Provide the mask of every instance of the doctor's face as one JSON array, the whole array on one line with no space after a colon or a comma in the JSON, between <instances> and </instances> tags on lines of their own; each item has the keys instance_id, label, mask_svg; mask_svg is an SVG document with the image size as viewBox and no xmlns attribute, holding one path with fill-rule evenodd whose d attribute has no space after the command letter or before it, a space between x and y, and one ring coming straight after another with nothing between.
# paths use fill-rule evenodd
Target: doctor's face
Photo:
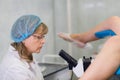
<instances>
[{"instance_id":1,"label":"doctor's face","mask_svg":"<svg viewBox=\"0 0 120 80\"><path fill-rule=\"evenodd\" d=\"M28 51L28 52L33 53L39 53L41 49L42 48L44 43L45 43L45 40L44 35L34 34L31 36L27 39L26 39L25 43L24 43Z\"/></svg>"},{"instance_id":2,"label":"doctor's face","mask_svg":"<svg viewBox=\"0 0 120 80\"><path fill-rule=\"evenodd\" d=\"M23 41L23 42L27 49L29 53L39 53L43 46L45 42L45 36L43 32L43 27L39 27L39 29L37 30L40 30L34 33L29 37Z\"/></svg>"}]
</instances>

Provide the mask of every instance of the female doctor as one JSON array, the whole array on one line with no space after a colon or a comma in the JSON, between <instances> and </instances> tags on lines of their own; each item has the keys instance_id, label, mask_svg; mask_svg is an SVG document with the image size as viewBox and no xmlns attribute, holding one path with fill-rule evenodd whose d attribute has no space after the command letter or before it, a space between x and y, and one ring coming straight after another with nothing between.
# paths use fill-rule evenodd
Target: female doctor
<instances>
[{"instance_id":1,"label":"female doctor","mask_svg":"<svg viewBox=\"0 0 120 80\"><path fill-rule=\"evenodd\" d=\"M10 47L8 52L3 59L3 60L0 66L0 80L44 80L41 72L40 68L34 59L32 55L34 53L39 53L42 47L45 42L44 35L48 32L48 28L47 27L41 20L38 16L32 15L24 15L19 18L18 18L12 27L11 32L11 36L14 41L15 42L11 43Z\"/></svg>"}]
</instances>

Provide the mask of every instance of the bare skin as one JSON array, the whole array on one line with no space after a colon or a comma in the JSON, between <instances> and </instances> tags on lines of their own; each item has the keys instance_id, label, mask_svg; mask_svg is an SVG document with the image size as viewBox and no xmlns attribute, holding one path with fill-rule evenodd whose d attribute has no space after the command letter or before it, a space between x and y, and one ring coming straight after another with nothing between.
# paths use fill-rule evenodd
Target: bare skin
<instances>
[{"instance_id":1,"label":"bare skin","mask_svg":"<svg viewBox=\"0 0 120 80\"><path fill-rule=\"evenodd\" d=\"M96 57L94 61L88 68L83 75L79 80L106 80L112 76L120 65L120 36L113 36L115 37L111 37L104 45L102 49L98 55Z\"/></svg>"},{"instance_id":2,"label":"bare skin","mask_svg":"<svg viewBox=\"0 0 120 80\"><path fill-rule=\"evenodd\" d=\"M104 45L102 49L96 57L95 59L88 68L83 75L79 80L106 80L114 74L117 69L120 65L120 17L115 16L111 17L107 19L101 23L96 26L92 29L87 32L83 33L71 34L70 35L71 38L81 42L85 44L88 42L94 41L99 39L95 37L94 33L100 31L109 29L115 32L116 34L116 36L109 38ZM60 37L63 39L67 41L70 41L66 39L68 38L67 37Z\"/></svg>"},{"instance_id":3,"label":"bare skin","mask_svg":"<svg viewBox=\"0 0 120 80\"><path fill-rule=\"evenodd\" d=\"M86 43L92 41L97 40L99 39L95 37L94 33L100 31L110 29L116 33L118 35L120 35L120 17L114 16L112 17L111 17L107 19L101 23L97 25L92 29L87 32L83 33L71 34L70 33L70 37L79 41Z\"/></svg>"}]
</instances>

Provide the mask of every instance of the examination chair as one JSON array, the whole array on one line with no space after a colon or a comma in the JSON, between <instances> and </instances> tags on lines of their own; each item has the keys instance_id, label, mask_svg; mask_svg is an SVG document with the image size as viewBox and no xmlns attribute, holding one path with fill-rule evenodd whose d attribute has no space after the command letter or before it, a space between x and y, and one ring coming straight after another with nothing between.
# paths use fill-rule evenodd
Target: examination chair
<instances>
[{"instance_id":1,"label":"examination chair","mask_svg":"<svg viewBox=\"0 0 120 80\"><path fill-rule=\"evenodd\" d=\"M74 70L73 71L77 77L81 77L81 76L85 71L91 63L93 61L91 60L95 60L91 57L89 58L86 58L84 55L83 58L78 60L78 61L73 58L73 57L68 54L63 50L62 49L59 53L59 57L60 56L65 60L67 61L68 65L70 70ZM103 30L105 31L96 32L95 35L97 38L104 38L108 36L112 36L117 35L111 30ZM115 73L115 76L119 76L118 75L120 76L120 67L119 67ZM116 80L118 79L109 79L112 80ZM118 80L120 80L120 77L119 78Z\"/></svg>"}]
</instances>

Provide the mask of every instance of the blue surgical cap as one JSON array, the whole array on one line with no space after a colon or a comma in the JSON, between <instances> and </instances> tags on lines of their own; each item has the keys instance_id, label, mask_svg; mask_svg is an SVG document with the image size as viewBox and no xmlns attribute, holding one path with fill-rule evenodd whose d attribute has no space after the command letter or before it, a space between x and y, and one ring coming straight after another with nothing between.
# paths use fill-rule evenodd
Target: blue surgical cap
<instances>
[{"instance_id":1,"label":"blue surgical cap","mask_svg":"<svg viewBox=\"0 0 120 80\"><path fill-rule=\"evenodd\" d=\"M11 35L12 39L16 42L20 42L24 40L33 34L36 28L42 23L40 18L38 16L32 15L25 15L23 16L22 16L16 20L16 21L13 25L11 31Z\"/></svg>"}]
</instances>

